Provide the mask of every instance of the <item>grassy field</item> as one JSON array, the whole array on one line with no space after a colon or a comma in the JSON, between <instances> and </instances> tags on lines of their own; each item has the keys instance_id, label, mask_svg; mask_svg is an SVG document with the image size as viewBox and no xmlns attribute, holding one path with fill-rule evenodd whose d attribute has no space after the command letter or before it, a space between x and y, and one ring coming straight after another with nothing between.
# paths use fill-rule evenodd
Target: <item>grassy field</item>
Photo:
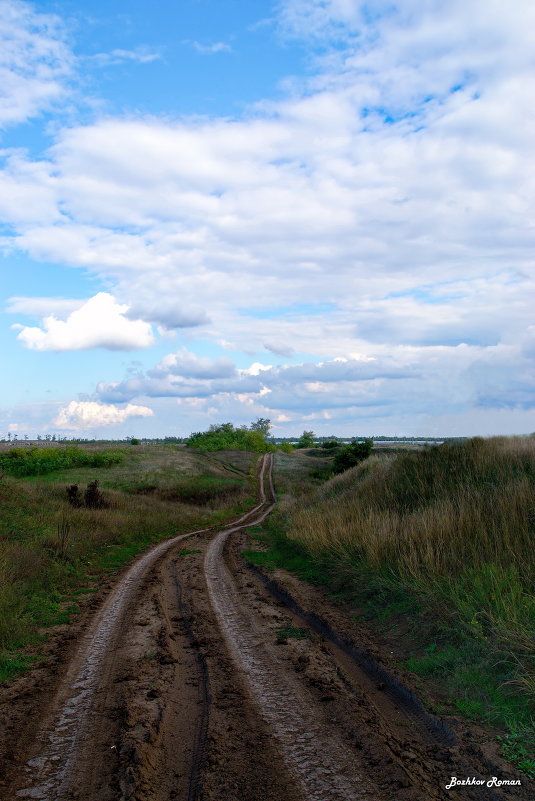
<instances>
[{"instance_id":1,"label":"grassy field","mask_svg":"<svg viewBox=\"0 0 535 801\"><path fill-rule=\"evenodd\" d=\"M32 658L27 646L38 647L43 627L66 621L76 610L76 593L96 586L101 577L116 571L137 553L157 541L175 534L219 523L251 504L254 494L253 474L257 455L245 452L224 452L205 454L176 445L118 446L83 446L86 452L113 451L122 459L107 467L72 466L66 469L52 469L48 474L13 478L4 473L0 481L0 681L23 668ZM102 504L96 508L74 507L68 502L66 487L75 484L79 485L82 502L88 483L99 481ZM64 445L46 446L59 452Z\"/></svg>"},{"instance_id":2,"label":"grassy field","mask_svg":"<svg viewBox=\"0 0 535 801\"><path fill-rule=\"evenodd\" d=\"M359 466L327 481L317 481L312 451L276 457L276 481L282 497L279 513L269 522L269 552L251 557L270 566L285 566L309 581L327 585L333 594L347 601L395 643L397 639L404 666L441 690L461 714L503 728L503 749L527 774L535 776L533 721L535 714L535 616L533 539L535 524L535 440L531 438L476 439L401 452L378 451Z\"/></svg>"}]
</instances>

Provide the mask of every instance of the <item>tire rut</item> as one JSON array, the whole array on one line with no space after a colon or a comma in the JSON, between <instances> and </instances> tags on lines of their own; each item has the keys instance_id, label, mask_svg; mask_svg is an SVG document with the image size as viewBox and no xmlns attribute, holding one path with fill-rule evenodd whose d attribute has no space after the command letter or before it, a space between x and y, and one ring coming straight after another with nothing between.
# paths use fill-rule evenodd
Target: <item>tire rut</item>
<instances>
[{"instance_id":1,"label":"tire rut","mask_svg":"<svg viewBox=\"0 0 535 801\"><path fill-rule=\"evenodd\" d=\"M273 648L268 645L241 604L237 589L223 558L223 552L227 539L242 527L234 527L217 534L208 546L204 563L205 575L209 596L222 633L236 666L241 673L263 718L271 728L289 768L307 801L354 801L367 798L377 798L376 789L362 773L355 772L355 755L333 736L321 730L316 714L298 685L281 665ZM270 495L274 496L270 461L264 460L261 476L263 484L264 466L269 467L268 480ZM270 506L256 518L249 520L249 525L258 525L271 510Z\"/></svg>"},{"instance_id":2,"label":"tire rut","mask_svg":"<svg viewBox=\"0 0 535 801\"><path fill-rule=\"evenodd\" d=\"M135 798L181 798L196 799L207 725L207 711L209 699L206 669L197 653L193 660L196 676L187 680L200 688L200 695L187 711L182 706L180 715L200 721L196 731L189 731L184 747L188 753L189 765L186 785L183 776L177 776L178 787L158 790L157 796L151 796L147 775L157 773L159 760L154 755L167 736L169 747L180 726L164 723L164 706L173 704L184 695L179 682L160 704L146 696L152 688L145 688L145 707L156 707L151 726L136 720L131 684L136 674L128 649L136 609L146 601L147 586L161 584L164 588L152 598L160 628L154 647L158 664L173 664L181 661L173 646L178 634L177 628L186 618L175 568L166 574L158 571L185 539L213 532L208 528L174 537L159 544L137 559L114 588L94 617L83 637L56 692L50 709L35 735L30 752L7 790L6 799L24 798L42 801L96 801L112 801ZM264 477L266 457L261 460L259 476L259 503L232 524L242 528L253 519L265 517ZM187 647L195 653L186 623L182 635L191 641ZM149 748L141 747L141 739L149 740ZM141 738L131 734L138 727ZM174 765L182 759L175 754Z\"/></svg>"}]
</instances>

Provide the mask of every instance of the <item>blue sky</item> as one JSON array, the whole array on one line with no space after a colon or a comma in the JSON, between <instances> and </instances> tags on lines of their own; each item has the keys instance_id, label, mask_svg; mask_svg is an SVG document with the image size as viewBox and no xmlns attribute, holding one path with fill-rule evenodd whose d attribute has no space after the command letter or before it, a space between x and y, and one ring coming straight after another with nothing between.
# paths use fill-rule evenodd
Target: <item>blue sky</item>
<instances>
[{"instance_id":1,"label":"blue sky","mask_svg":"<svg viewBox=\"0 0 535 801\"><path fill-rule=\"evenodd\" d=\"M228 419L240 424L270 416L276 435L291 435L310 428L321 434L484 435L535 431L534 368L535 346L533 244L533 115L535 11L529 0L519 0L513 16L503 4L478 0L276 0L166 0L162 3L65 1L32 3L0 0L0 217L1 261L0 336L5 377L0 411L0 437L54 433L64 436L182 435Z\"/></svg>"}]
</instances>

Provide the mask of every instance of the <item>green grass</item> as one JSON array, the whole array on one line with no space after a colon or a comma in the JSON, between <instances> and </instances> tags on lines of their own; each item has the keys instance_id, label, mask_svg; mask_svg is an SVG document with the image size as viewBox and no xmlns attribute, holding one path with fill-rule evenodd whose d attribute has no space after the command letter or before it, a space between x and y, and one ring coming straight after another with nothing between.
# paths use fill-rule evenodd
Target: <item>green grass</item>
<instances>
[{"instance_id":1,"label":"green grass","mask_svg":"<svg viewBox=\"0 0 535 801\"><path fill-rule=\"evenodd\" d=\"M533 729L533 705L517 681L517 664L510 652L490 651L485 642L473 636L471 630L452 626L433 616L422 604L417 592L399 585L387 573L371 575L332 556L315 557L294 541L288 539L281 527L281 519L275 515L264 527L267 551L245 550L242 554L245 559L270 571L283 568L312 584L323 586L330 597L352 607L358 606L370 624L388 634L395 634L400 621L410 620L409 634L414 653L404 661L405 668L428 681L431 691L438 689L450 700L450 712L452 707L469 719L488 723L502 729L504 741L517 744L505 755L529 776L527 757L522 749L527 749L526 733ZM511 731L517 733L510 742Z\"/></svg>"},{"instance_id":2,"label":"green grass","mask_svg":"<svg viewBox=\"0 0 535 801\"><path fill-rule=\"evenodd\" d=\"M72 467L85 466L95 468L110 467L123 461L124 455L123 451L116 448L112 450L88 451L72 445L67 446L62 446L10 448L0 452L0 469L12 476L37 476Z\"/></svg>"},{"instance_id":3,"label":"green grass","mask_svg":"<svg viewBox=\"0 0 535 801\"><path fill-rule=\"evenodd\" d=\"M102 579L119 571L140 552L163 539L185 532L223 524L255 503L253 472L248 473L256 458L254 454L240 453L234 465L232 452L224 454L224 461L172 445L151 447L131 447L123 460L108 467L94 468L74 466L46 475L3 479L0 484L0 676L3 681L30 665L22 649L38 649L43 629L67 622L79 611L75 601L82 595L95 590ZM99 479L107 506L101 509L73 508L68 503L65 486L84 476ZM134 493L145 469L149 470L157 491L147 494ZM176 486L188 488L187 500L177 499Z\"/></svg>"},{"instance_id":4,"label":"green grass","mask_svg":"<svg viewBox=\"0 0 535 801\"><path fill-rule=\"evenodd\" d=\"M276 634L279 639L306 639L310 638L310 633L308 629L304 628L297 627L289 625L285 625L287 626L280 627L276 629Z\"/></svg>"},{"instance_id":5,"label":"green grass","mask_svg":"<svg viewBox=\"0 0 535 801\"><path fill-rule=\"evenodd\" d=\"M500 743L503 756L507 759L514 763L528 776L532 779L535 779L535 731L534 727L521 729L513 727L509 733L502 737L497 737Z\"/></svg>"}]
</instances>

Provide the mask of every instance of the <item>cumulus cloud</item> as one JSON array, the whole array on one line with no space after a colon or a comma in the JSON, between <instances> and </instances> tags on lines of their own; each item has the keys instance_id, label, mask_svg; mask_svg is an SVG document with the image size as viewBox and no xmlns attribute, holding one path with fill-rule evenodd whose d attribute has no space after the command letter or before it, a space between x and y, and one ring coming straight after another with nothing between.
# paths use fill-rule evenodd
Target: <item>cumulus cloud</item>
<instances>
[{"instance_id":1,"label":"cumulus cloud","mask_svg":"<svg viewBox=\"0 0 535 801\"><path fill-rule=\"evenodd\" d=\"M275 366L254 363L248 368L239 370L227 359L212 360L199 357L183 348L176 353L169 354L153 369L120 382L99 383L97 391L102 400L122 402L138 397L214 397L224 393L244 397L252 395L262 397L270 393L270 405L276 397L281 408L294 408L296 404L316 406L318 402L329 405L339 405L339 399L345 404L352 393L362 401L368 403L368 397L378 398L384 380L413 379L419 375L419 370L413 366L396 364L392 359L373 360L339 359L328 362ZM314 396L323 392L321 402Z\"/></svg>"},{"instance_id":2,"label":"cumulus cloud","mask_svg":"<svg viewBox=\"0 0 535 801\"><path fill-rule=\"evenodd\" d=\"M525 36L515 39L521 26L528 30L531 12L524 3L512 24L509 14L472 0L470 6L400 3L407 15L381 14L372 20L361 19L362 4L313 4L310 8L329 10L349 46L335 51L300 97L259 106L255 114L232 120L109 119L61 131L47 161L27 164L24 184L20 162L15 169L21 196L11 214L20 216L17 245L39 259L55 260L89 268L114 285L117 298L142 297L155 322L168 325L207 320L188 311L202 298L219 340L240 327L231 307L253 305L260 297L267 307L281 303L327 300L343 309L322 315L331 325L315 325L315 352L333 351L340 333L336 325L354 308L353 338L379 342L435 343L478 342L476 327L487 317L481 342L498 342L514 315L489 313L487 301L491 276L502 273L504 288L515 274L516 306L527 295L533 240L527 214L535 199L535 180L527 165L534 140L530 106L523 99L534 81ZM446 298L434 317L415 294L412 309L400 296L443 281L465 281L465 295ZM289 350L275 321L248 321L248 331L238 342ZM34 184L44 197L40 224L23 222ZM423 90L407 89L404 70L412 47L411 78L421 73L427 82ZM499 61L489 43L493 37L513 56ZM361 26L366 46L355 46L353 26ZM456 34L469 17L473 39ZM471 303L475 322L458 305L463 297Z\"/></svg>"},{"instance_id":3,"label":"cumulus cloud","mask_svg":"<svg viewBox=\"0 0 535 801\"><path fill-rule=\"evenodd\" d=\"M155 414L150 407L128 404L123 409L113 405L90 401L71 401L68 405L60 409L52 424L60 429L77 430L120 424L132 417L151 417Z\"/></svg>"},{"instance_id":4,"label":"cumulus cloud","mask_svg":"<svg viewBox=\"0 0 535 801\"><path fill-rule=\"evenodd\" d=\"M86 349L100 347L112 350L129 350L147 347L155 342L150 324L140 320L130 320L124 315L128 310L128 306L118 304L110 294L102 292L87 300L82 306L70 312L65 320L60 319L53 314L46 316L43 321L43 328L17 325L12 327L20 330L16 338L31 350L46 351L64 351Z\"/></svg>"},{"instance_id":5,"label":"cumulus cloud","mask_svg":"<svg viewBox=\"0 0 535 801\"><path fill-rule=\"evenodd\" d=\"M38 114L60 100L66 93L66 81L73 68L74 58L66 42L66 36L62 22L58 16L37 12L34 6L21 0L0 0L0 126L18 123Z\"/></svg>"},{"instance_id":6,"label":"cumulus cloud","mask_svg":"<svg viewBox=\"0 0 535 801\"><path fill-rule=\"evenodd\" d=\"M198 356L185 348L181 348L177 352L166 355L156 367L149 371L149 375L156 378L171 375L188 378L203 379L226 378L236 374L235 366L230 360L224 357L216 360Z\"/></svg>"}]
</instances>

